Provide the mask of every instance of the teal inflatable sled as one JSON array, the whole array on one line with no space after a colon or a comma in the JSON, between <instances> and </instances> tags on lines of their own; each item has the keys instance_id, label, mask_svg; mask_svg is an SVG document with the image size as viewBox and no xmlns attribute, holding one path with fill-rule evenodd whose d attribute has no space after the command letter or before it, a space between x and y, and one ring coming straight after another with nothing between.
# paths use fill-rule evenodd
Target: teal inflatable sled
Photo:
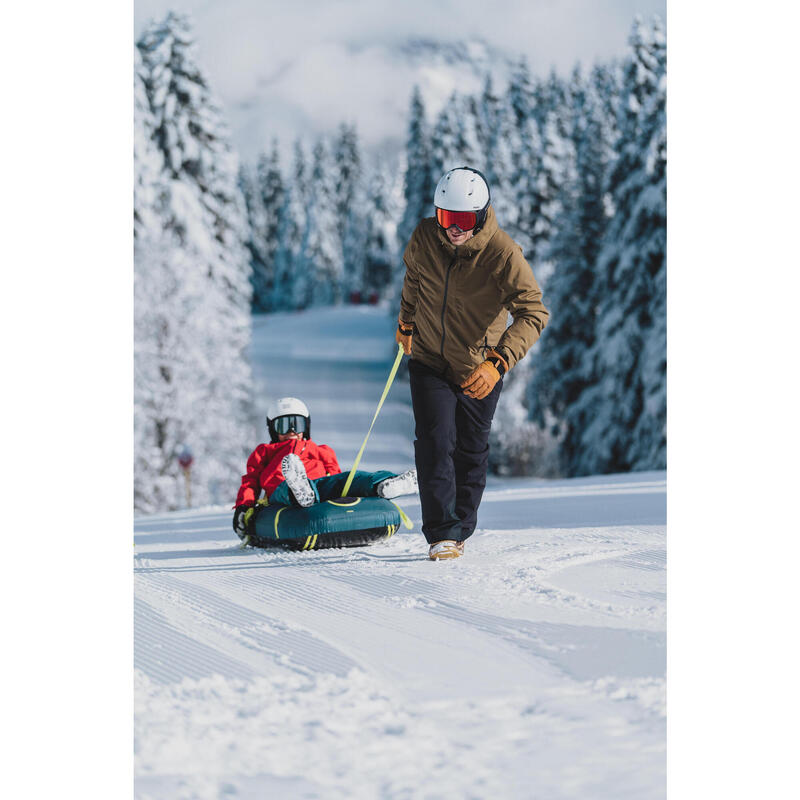
<instances>
[{"instance_id":1,"label":"teal inflatable sled","mask_svg":"<svg viewBox=\"0 0 800 800\"><path fill-rule=\"evenodd\" d=\"M397 530L402 522L401 513L396 505L390 501L379 497L343 497L314 504L307 508L279 505L258 505L250 525L251 533L241 537L245 544L261 548L277 548L293 550L316 550L332 548L364 546L376 541L390 538Z\"/></svg>"}]
</instances>

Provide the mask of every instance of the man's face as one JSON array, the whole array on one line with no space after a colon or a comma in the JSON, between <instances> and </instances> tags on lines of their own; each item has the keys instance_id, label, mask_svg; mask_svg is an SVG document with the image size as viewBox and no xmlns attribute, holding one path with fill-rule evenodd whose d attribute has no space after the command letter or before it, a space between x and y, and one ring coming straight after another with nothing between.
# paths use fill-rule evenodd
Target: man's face
<instances>
[{"instance_id":1,"label":"man's face","mask_svg":"<svg viewBox=\"0 0 800 800\"><path fill-rule=\"evenodd\" d=\"M302 439L302 434L295 432L290 432L285 434L278 434L278 440L283 441L297 439Z\"/></svg>"},{"instance_id":2,"label":"man's face","mask_svg":"<svg viewBox=\"0 0 800 800\"><path fill-rule=\"evenodd\" d=\"M462 231L455 225L451 225L446 231L449 240L454 246L458 246L464 243L472 237L474 233L474 228L467 231Z\"/></svg>"}]
</instances>

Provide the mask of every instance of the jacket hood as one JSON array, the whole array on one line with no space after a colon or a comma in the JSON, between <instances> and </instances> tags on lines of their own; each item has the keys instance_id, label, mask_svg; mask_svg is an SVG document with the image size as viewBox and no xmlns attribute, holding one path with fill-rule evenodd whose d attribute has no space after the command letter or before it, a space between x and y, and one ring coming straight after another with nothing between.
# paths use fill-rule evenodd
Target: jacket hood
<instances>
[{"instance_id":1,"label":"jacket hood","mask_svg":"<svg viewBox=\"0 0 800 800\"><path fill-rule=\"evenodd\" d=\"M437 232L441 243L453 253L458 249L460 253L469 254L473 254L481 252L498 230L498 225L492 204L487 209L486 221L480 231L464 243L456 248L450 241L446 233L441 227L437 225Z\"/></svg>"}]
</instances>

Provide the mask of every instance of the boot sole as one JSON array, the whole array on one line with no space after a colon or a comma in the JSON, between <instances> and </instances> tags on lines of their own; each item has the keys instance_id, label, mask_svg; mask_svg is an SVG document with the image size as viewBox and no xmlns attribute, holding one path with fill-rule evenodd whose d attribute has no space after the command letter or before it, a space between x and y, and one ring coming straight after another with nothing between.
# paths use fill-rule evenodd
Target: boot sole
<instances>
[{"instance_id":1,"label":"boot sole","mask_svg":"<svg viewBox=\"0 0 800 800\"><path fill-rule=\"evenodd\" d=\"M309 507L315 503L315 496L302 463L299 466L287 457L283 457L281 466L287 485L300 506L305 507Z\"/></svg>"}]
</instances>

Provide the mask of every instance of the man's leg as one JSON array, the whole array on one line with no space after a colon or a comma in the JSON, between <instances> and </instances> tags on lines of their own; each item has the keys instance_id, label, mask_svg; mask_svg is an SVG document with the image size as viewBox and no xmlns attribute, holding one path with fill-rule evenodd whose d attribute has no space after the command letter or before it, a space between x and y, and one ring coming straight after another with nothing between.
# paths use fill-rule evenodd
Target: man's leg
<instances>
[{"instance_id":1,"label":"man's leg","mask_svg":"<svg viewBox=\"0 0 800 800\"><path fill-rule=\"evenodd\" d=\"M464 540L472 534L477 524L477 511L485 488L489 451L489 435L492 421L502 387L501 379L488 396L480 400L468 397L462 393L458 399L458 405L455 413L456 425L456 446L453 458L455 467L456 497L455 511L461 522L461 533L454 538Z\"/></svg>"},{"instance_id":2,"label":"man's leg","mask_svg":"<svg viewBox=\"0 0 800 800\"><path fill-rule=\"evenodd\" d=\"M461 535L461 522L455 511L456 499L456 484L453 460L453 454L456 444L455 413L457 400L455 387L436 372L412 359L409 363L410 386L416 427L415 454L423 522L422 531L429 543L450 539L458 539Z\"/></svg>"}]
</instances>

